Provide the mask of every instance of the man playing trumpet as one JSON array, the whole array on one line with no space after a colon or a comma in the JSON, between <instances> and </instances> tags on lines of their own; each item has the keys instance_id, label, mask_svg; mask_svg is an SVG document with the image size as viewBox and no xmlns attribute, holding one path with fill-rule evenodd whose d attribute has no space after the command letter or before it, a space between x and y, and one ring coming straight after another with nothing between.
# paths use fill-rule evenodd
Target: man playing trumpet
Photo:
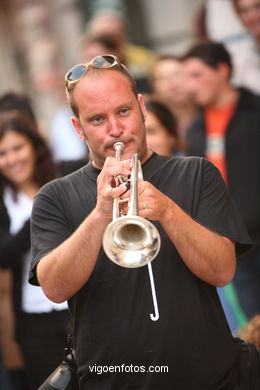
<instances>
[{"instance_id":1,"label":"man playing trumpet","mask_svg":"<svg viewBox=\"0 0 260 390\"><path fill-rule=\"evenodd\" d=\"M248 246L250 240L217 169L204 159L182 157L162 158L147 149L145 134L145 108L142 96L137 94L133 80L124 66L113 56L105 55L94 58L90 63L72 68L66 75L66 87L68 99L74 113L72 123L79 136L87 142L91 155L91 162L75 173L47 184L36 197L32 217L32 236L33 256L31 283L40 284L47 296L55 302L68 301L74 320L74 342L81 390L163 389L186 390L232 389L237 384L237 365L238 349L228 328L216 291L216 286L223 286L233 279L236 260L235 250L241 254ZM113 201L116 196L127 197L125 184L114 187L115 177L129 175L131 171L131 156L137 152L142 164L144 179L138 186L139 215L154 222L161 236L161 250L152 265L160 316L157 321L151 321L149 314L153 309L147 266L133 269L120 267L108 260L102 248L102 240L106 227L112 221ZM114 157L115 153L113 146L117 141L124 144L120 161ZM158 367L167 367L162 373Z\"/></svg>"}]
</instances>

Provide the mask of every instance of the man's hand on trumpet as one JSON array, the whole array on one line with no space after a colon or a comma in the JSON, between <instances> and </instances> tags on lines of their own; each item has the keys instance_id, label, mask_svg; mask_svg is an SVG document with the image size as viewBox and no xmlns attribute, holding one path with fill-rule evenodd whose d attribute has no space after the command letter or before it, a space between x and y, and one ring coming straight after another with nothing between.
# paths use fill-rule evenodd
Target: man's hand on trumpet
<instances>
[{"instance_id":1,"label":"man's hand on trumpet","mask_svg":"<svg viewBox=\"0 0 260 390\"><path fill-rule=\"evenodd\" d=\"M109 221L112 219L113 201L115 197L120 197L121 200L127 200L120 203L120 210L122 214L126 215L128 211L128 204L127 199L130 199L130 192L127 188L126 184L117 184L117 176L129 176L131 173L131 160L122 160L120 161L113 157L107 157L102 170L97 179L97 189L98 193L97 198L97 208L100 209L105 218ZM138 193L139 215L150 220L156 220L160 221L169 206L170 199L154 187L151 183L138 179Z\"/></svg>"},{"instance_id":2,"label":"man's hand on trumpet","mask_svg":"<svg viewBox=\"0 0 260 390\"><path fill-rule=\"evenodd\" d=\"M139 179L138 184L138 200L139 216L148 219L152 221L160 221L169 206L170 199L157 189L149 182ZM122 202L121 208L126 215L128 211L128 202ZM130 199L130 191L126 191L121 197L121 199Z\"/></svg>"},{"instance_id":3,"label":"man's hand on trumpet","mask_svg":"<svg viewBox=\"0 0 260 390\"><path fill-rule=\"evenodd\" d=\"M131 173L131 160L120 161L113 157L107 157L104 164L103 168L99 175L97 179L97 203L96 208L101 211L105 219L106 217L109 221L112 219L113 201L115 197L119 196L119 197L127 191L127 184L121 184L117 185L117 176L129 176Z\"/></svg>"},{"instance_id":4,"label":"man's hand on trumpet","mask_svg":"<svg viewBox=\"0 0 260 390\"><path fill-rule=\"evenodd\" d=\"M167 210L171 201L170 199L152 185L150 182L139 180L138 185L138 193L139 211L139 215L144 218L146 218L152 221L160 221Z\"/></svg>"}]
</instances>

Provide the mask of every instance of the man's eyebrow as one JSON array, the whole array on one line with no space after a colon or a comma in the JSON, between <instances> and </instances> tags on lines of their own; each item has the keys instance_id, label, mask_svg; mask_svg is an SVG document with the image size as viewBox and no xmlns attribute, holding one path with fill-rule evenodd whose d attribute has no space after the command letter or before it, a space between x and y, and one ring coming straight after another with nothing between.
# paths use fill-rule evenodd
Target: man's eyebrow
<instances>
[{"instance_id":1,"label":"man's eyebrow","mask_svg":"<svg viewBox=\"0 0 260 390\"><path fill-rule=\"evenodd\" d=\"M86 114L85 116L85 120L86 120L88 121L98 117L105 116L105 113L99 112L95 112L97 113L90 114Z\"/></svg>"},{"instance_id":2,"label":"man's eyebrow","mask_svg":"<svg viewBox=\"0 0 260 390\"><path fill-rule=\"evenodd\" d=\"M134 105L133 101L128 101L126 102L125 102L119 105L116 109L119 109L125 107L132 107Z\"/></svg>"}]
</instances>

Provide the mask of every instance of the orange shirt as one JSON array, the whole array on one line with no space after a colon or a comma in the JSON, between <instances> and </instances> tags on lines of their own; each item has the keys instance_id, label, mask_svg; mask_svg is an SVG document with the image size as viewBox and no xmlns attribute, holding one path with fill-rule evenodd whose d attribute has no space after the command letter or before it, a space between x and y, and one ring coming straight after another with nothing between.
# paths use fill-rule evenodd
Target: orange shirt
<instances>
[{"instance_id":1,"label":"orange shirt","mask_svg":"<svg viewBox=\"0 0 260 390\"><path fill-rule=\"evenodd\" d=\"M236 105L237 104L233 103L229 105L221 108L206 108L205 111L206 135L206 151L205 155L207 159L213 163L219 170L226 183L227 181L227 176L225 154L225 137L228 125L229 122L233 114Z\"/></svg>"}]
</instances>

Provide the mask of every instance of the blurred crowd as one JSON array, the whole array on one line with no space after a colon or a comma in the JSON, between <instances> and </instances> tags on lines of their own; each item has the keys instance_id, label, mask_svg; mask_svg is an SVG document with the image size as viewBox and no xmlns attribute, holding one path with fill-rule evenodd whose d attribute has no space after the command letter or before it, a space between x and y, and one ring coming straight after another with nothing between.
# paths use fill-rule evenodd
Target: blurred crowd
<instances>
[{"instance_id":1,"label":"blurred crowd","mask_svg":"<svg viewBox=\"0 0 260 390\"><path fill-rule=\"evenodd\" d=\"M127 66L136 81L138 91L144 95L147 111L146 125L148 146L156 153L174 157L189 155L205 157L218 167L242 216L253 241L252 250L237 260L237 268L233 282L218 290L219 295L231 332L260 347L260 118L260 0L208 0L201 3L194 14L192 44L181 53L165 52L137 45L130 40L127 27L127 15L121 1L98 1L91 4L92 14L79 41L75 43L78 63L86 63L92 58L106 53L114 55ZM30 259L30 214L34 197L41 186L56 177L68 174L84 165L91 157L85 144L76 134L70 122L71 112L66 102L61 81L54 85L61 95L60 103L50 120L47 133L42 131L41 124L34 111L34 103L28 94L12 88L0 96L0 388L7 390L35 390L62 361L68 330L68 314L66 304L54 304L44 296L40 288L28 285L28 263ZM56 57L59 49L52 47Z\"/></svg>"}]
</instances>

